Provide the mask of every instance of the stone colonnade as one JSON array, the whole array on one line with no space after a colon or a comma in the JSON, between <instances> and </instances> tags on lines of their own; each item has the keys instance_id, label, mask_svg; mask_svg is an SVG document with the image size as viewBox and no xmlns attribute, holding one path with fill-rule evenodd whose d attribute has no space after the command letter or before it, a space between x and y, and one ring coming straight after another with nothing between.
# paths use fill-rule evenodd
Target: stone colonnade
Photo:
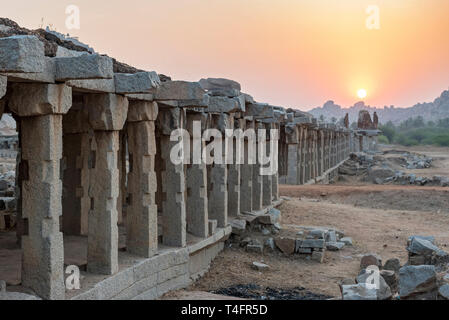
<instances>
[{"instance_id":1,"label":"stone colonnade","mask_svg":"<svg viewBox=\"0 0 449 320\"><path fill-rule=\"evenodd\" d=\"M203 79L199 82L163 81L155 72L115 73L112 59L95 54L79 54L65 50L64 56L47 57L42 43L32 35L0 39L0 52L12 53L0 58L0 109L2 113L11 113L19 122L20 149L18 177L18 223L17 236L22 246L22 283L44 299L64 299L64 235L87 237L87 273L113 275L120 269L119 241L121 225L126 237L125 249L129 254L149 259L163 250L182 248L212 236L229 225L229 217L236 217L242 213L255 212L274 205L279 199L279 183L301 184L311 182L347 158L350 146L350 131L318 123L309 115L257 102L250 96L241 92L240 84L224 79ZM191 157L190 162L173 160L175 154ZM242 133L242 138L224 139L238 131ZM258 158L267 158L267 162L259 163ZM223 153L218 152L217 146L222 146ZM174 140L173 132L181 133ZM252 164L249 158L257 158Z\"/></svg>"}]
</instances>

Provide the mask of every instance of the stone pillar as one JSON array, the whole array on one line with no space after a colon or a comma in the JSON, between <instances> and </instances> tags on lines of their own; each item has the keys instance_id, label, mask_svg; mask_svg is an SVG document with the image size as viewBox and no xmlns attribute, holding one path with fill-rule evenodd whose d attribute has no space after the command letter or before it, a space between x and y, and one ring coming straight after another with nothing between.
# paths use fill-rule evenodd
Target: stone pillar
<instances>
[{"instance_id":1,"label":"stone pillar","mask_svg":"<svg viewBox=\"0 0 449 320\"><path fill-rule=\"evenodd\" d=\"M253 165L253 178L252 180L253 184L252 197L252 201L253 211L260 211L263 207L263 178L260 174L260 170L261 166L258 160L259 154L259 142L257 138L257 152L254 154L257 154L257 158L256 164ZM256 135L258 134L258 130L264 128L262 123L256 121L255 125L256 129Z\"/></svg>"},{"instance_id":2,"label":"stone pillar","mask_svg":"<svg viewBox=\"0 0 449 320\"><path fill-rule=\"evenodd\" d=\"M194 112L187 111L187 129L190 135L190 164L186 164L186 184L187 188L186 211L187 231L196 237L205 238L209 236L209 221L208 208L207 185L207 169L206 165L202 160L202 152L205 148L205 143L202 138L203 131L207 128L208 122L208 115L204 113ZM197 163L194 163L194 155L199 156ZM198 127L193 127L195 121Z\"/></svg>"},{"instance_id":3,"label":"stone pillar","mask_svg":"<svg viewBox=\"0 0 449 320\"><path fill-rule=\"evenodd\" d=\"M237 154L237 141L233 141L232 145L233 151L233 163L228 165L228 217L237 217L241 212L241 176L242 164L238 163ZM245 120L242 118L236 118L234 121L234 130L245 130ZM240 152L243 152L244 150L243 144L242 144Z\"/></svg>"},{"instance_id":4,"label":"stone pillar","mask_svg":"<svg viewBox=\"0 0 449 320\"><path fill-rule=\"evenodd\" d=\"M305 175L306 169L305 171L306 161L306 139L305 141L306 135L306 131L304 127L305 126L299 126L299 143L298 150L299 154L298 159L299 180L299 184L303 185L306 181Z\"/></svg>"},{"instance_id":5,"label":"stone pillar","mask_svg":"<svg viewBox=\"0 0 449 320\"><path fill-rule=\"evenodd\" d=\"M22 238L22 285L30 288L38 295L45 299L65 299L64 272L64 255L63 236L60 230L59 220L62 213L62 182L60 176L60 162L62 158L62 115L67 113L72 103L72 95L71 88L61 85L27 84L14 84L9 102L10 110L22 118L20 126L22 137L22 162L24 174L22 182L22 218L27 220L28 227Z\"/></svg>"},{"instance_id":6,"label":"stone pillar","mask_svg":"<svg viewBox=\"0 0 449 320\"><path fill-rule=\"evenodd\" d=\"M240 208L241 212L251 212L253 209L252 199L253 181L253 165L249 164L249 152L252 148L248 139L244 139L243 143L244 151L244 160L241 166L241 172L240 195ZM246 130L250 129L254 129L255 123L251 120L246 120L245 127ZM255 149L251 151L256 152Z\"/></svg>"},{"instance_id":7,"label":"stone pillar","mask_svg":"<svg viewBox=\"0 0 449 320\"><path fill-rule=\"evenodd\" d=\"M279 163L279 158L278 156L280 148L279 149L280 133L280 124L278 123L273 123L272 125L272 129L274 129L278 130L279 135L278 133L277 149L275 153L275 156L278 162L278 169L274 175L272 177L272 201L276 201L280 199L279 190L279 168L280 170Z\"/></svg>"},{"instance_id":8,"label":"stone pillar","mask_svg":"<svg viewBox=\"0 0 449 320\"><path fill-rule=\"evenodd\" d=\"M287 157L287 184L292 185L297 185L301 184L300 177L300 171L301 167L300 158L301 153L300 146L299 127L294 124L285 126L286 139L288 156Z\"/></svg>"},{"instance_id":9,"label":"stone pillar","mask_svg":"<svg viewBox=\"0 0 449 320\"><path fill-rule=\"evenodd\" d=\"M223 228L227 226L228 222L228 169L224 157L226 153L225 148L225 142L222 140L223 152L223 159L221 160L223 164L218 164L214 163L207 166L208 174L207 173L208 183L209 218L210 220L217 220L217 224L219 228ZM231 121L233 121L231 117L223 112L219 114L211 114L211 127L220 130L220 131L224 140L225 129L232 128ZM216 154L214 158L217 158Z\"/></svg>"},{"instance_id":10,"label":"stone pillar","mask_svg":"<svg viewBox=\"0 0 449 320\"><path fill-rule=\"evenodd\" d=\"M263 207L267 207L271 205L273 200L273 175L262 175L263 190L262 197L262 203ZM272 128L272 124L270 123L265 123L263 124L262 124L266 130L266 148L265 153L266 151L266 156L270 155L271 149L270 141L271 141L270 131Z\"/></svg>"},{"instance_id":11,"label":"stone pillar","mask_svg":"<svg viewBox=\"0 0 449 320\"><path fill-rule=\"evenodd\" d=\"M170 141L170 135L174 130L185 128L185 110L178 108L170 108L159 106L159 115L157 121L157 127L160 150L157 151L160 153L160 180L158 180L161 187L157 189L161 192L160 199L162 206L162 243L167 246L178 247L186 247L186 203L185 199L186 183L184 168L184 163L173 163L170 156L172 149L177 147L184 143L184 140L176 142Z\"/></svg>"},{"instance_id":12,"label":"stone pillar","mask_svg":"<svg viewBox=\"0 0 449 320\"><path fill-rule=\"evenodd\" d=\"M89 123L94 131L91 141L90 155L89 159L90 179L89 197L91 198L91 206L89 214L87 271L92 273L110 275L118 272L118 222L117 199L119 195L119 174L118 163L119 141L119 130L122 130L128 113L128 100L123 96L112 94L85 94L84 103L89 113Z\"/></svg>"},{"instance_id":13,"label":"stone pillar","mask_svg":"<svg viewBox=\"0 0 449 320\"><path fill-rule=\"evenodd\" d=\"M89 186L89 170L90 138L89 133L90 127L88 123L88 115L87 111L83 106L82 97L78 96L73 96L73 105L69 112L63 118L63 157L64 161L63 176L63 185L62 208L63 212L62 219L62 231L67 235L88 235L88 218L90 207L90 199L88 194Z\"/></svg>"},{"instance_id":14,"label":"stone pillar","mask_svg":"<svg viewBox=\"0 0 449 320\"><path fill-rule=\"evenodd\" d=\"M123 129L119 135L119 146L120 148L118 157L119 179L120 186L119 187L119 196L117 199L118 223L119 225L123 224L125 218L125 212L124 208L127 204L127 164L128 148L127 139L128 141L127 127L126 122Z\"/></svg>"},{"instance_id":15,"label":"stone pillar","mask_svg":"<svg viewBox=\"0 0 449 320\"><path fill-rule=\"evenodd\" d=\"M128 137L128 147L130 166L128 176L128 200L126 221L127 237L127 251L138 255L147 258L154 256L158 250L157 213L158 209L156 203L155 196L157 189L157 180L155 170L156 140L155 139L155 123L158 113L158 107L156 103L135 100L130 102L129 106L127 127Z\"/></svg>"}]
</instances>

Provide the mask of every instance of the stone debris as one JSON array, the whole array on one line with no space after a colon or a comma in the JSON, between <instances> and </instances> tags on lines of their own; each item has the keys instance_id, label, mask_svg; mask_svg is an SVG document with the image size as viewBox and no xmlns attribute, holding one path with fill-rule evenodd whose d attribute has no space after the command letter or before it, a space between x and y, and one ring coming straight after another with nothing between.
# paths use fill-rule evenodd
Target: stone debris
<instances>
[{"instance_id":1,"label":"stone debris","mask_svg":"<svg viewBox=\"0 0 449 320\"><path fill-rule=\"evenodd\" d=\"M408 245L407 249L409 254L408 261L408 265L437 265L446 264L449 260L449 254L439 248L433 244L435 238L431 237L427 237L413 236L408 241Z\"/></svg>"},{"instance_id":2,"label":"stone debris","mask_svg":"<svg viewBox=\"0 0 449 320\"><path fill-rule=\"evenodd\" d=\"M430 265L421 265L417 266L405 266L400 269L399 274L399 294L401 299L428 300L435 300L437 293L437 284L435 267Z\"/></svg>"},{"instance_id":3,"label":"stone debris","mask_svg":"<svg viewBox=\"0 0 449 320\"><path fill-rule=\"evenodd\" d=\"M252 265L253 269L257 270L258 271L266 271L270 269L271 268L267 265L263 263L259 262L253 262Z\"/></svg>"},{"instance_id":4,"label":"stone debris","mask_svg":"<svg viewBox=\"0 0 449 320\"><path fill-rule=\"evenodd\" d=\"M379 287L375 289L377 300L386 300L391 299L392 295L392 292L390 287L381 274L380 274L378 280L379 278L379 284L378 282ZM369 270L372 272L370 272L367 270L363 270L363 272L356 278L356 282L363 285L364 284L368 286L370 285L375 286L377 286L375 276L373 276L373 270Z\"/></svg>"},{"instance_id":5,"label":"stone debris","mask_svg":"<svg viewBox=\"0 0 449 320\"><path fill-rule=\"evenodd\" d=\"M445 300L449 300L449 284L445 284L441 286L438 291L439 297Z\"/></svg>"},{"instance_id":6,"label":"stone debris","mask_svg":"<svg viewBox=\"0 0 449 320\"><path fill-rule=\"evenodd\" d=\"M384 266L383 267L384 270L389 270L393 271L397 273L401 267L401 265L399 259L395 258L394 258L387 260Z\"/></svg>"},{"instance_id":7,"label":"stone debris","mask_svg":"<svg viewBox=\"0 0 449 320\"><path fill-rule=\"evenodd\" d=\"M366 254L361 258L360 269L363 270L370 266L375 266L379 268L382 268L382 260L380 256L376 254Z\"/></svg>"}]
</instances>

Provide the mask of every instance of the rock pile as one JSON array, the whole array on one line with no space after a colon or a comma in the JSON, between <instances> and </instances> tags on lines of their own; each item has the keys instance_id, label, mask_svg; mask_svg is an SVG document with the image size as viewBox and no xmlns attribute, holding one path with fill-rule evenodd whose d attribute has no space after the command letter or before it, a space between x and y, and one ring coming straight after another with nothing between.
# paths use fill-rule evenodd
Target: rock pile
<instances>
[{"instance_id":1,"label":"rock pile","mask_svg":"<svg viewBox=\"0 0 449 320\"><path fill-rule=\"evenodd\" d=\"M422 186L426 185L433 186L440 186L445 187L449 186L449 177L438 176L430 177L426 177L418 176L413 173L406 173L401 170L392 169L392 162L401 167L409 170L414 169L423 169L430 168L432 163L433 159L425 156L408 153L402 153L401 156L393 160L385 158L381 156L375 156L360 152L351 154L349 159L339 168L339 174L344 175L361 177L362 181L368 181L377 184L390 184L409 185L409 184ZM395 153L395 151L386 151L384 155Z\"/></svg>"},{"instance_id":2,"label":"rock pile","mask_svg":"<svg viewBox=\"0 0 449 320\"><path fill-rule=\"evenodd\" d=\"M231 245L236 244L245 249L249 252L262 254L267 251L281 253L289 256L293 255L297 257L318 262L323 264L326 250L333 251L340 250L346 246L352 246L352 239L345 236L343 232L339 230L330 228L316 227L292 226L291 230L283 230L279 222L280 218L280 212L276 209L272 209L268 213L257 216L243 216L238 219L232 220L233 233L230 239ZM296 235L292 235L293 230Z\"/></svg>"},{"instance_id":3,"label":"rock pile","mask_svg":"<svg viewBox=\"0 0 449 320\"><path fill-rule=\"evenodd\" d=\"M407 248L409 255L408 261L402 268L399 259L390 259L383 266L381 257L375 254L367 254L362 257L360 267L360 272L356 279L346 279L340 282L339 284L343 300L388 300L394 298L404 300L445 300L449 299L449 263L448 254L436 246L434 237L413 236L408 239Z\"/></svg>"}]
</instances>

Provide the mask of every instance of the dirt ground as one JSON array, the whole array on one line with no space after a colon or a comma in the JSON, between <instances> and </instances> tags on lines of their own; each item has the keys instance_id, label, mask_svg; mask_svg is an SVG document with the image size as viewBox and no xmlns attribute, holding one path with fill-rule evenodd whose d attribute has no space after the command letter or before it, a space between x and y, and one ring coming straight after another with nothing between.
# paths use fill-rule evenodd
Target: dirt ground
<instances>
[{"instance_id":1,"label":"dirt ground","mask_svg":"<svg viewBox=\"0 0 449 320\"><path fill-rule=\"evenodd\" d=\"M344 231L346 235L353 238L354 245L337 252L327 251L323 264L291 257L286 257L276 253L256 254L248 253L239 248L226 248L213 263L209 273L182 293L182 297L189 296L187 292L207 292L240 284L252 284L283 289L299 287L303 287L312 292L340 298L338 281L347 278L353 278L358 275L361 256L366 253L378 253L384 261L390 258L399 258L403 265L407 259L406 243L409 236L418 234L435 236L437 244L446 251L449 243L449 188L382 185L352 185L336 183L332 185L280 186L281 195L290 198L281 205L283 228L292 229L296 226L330 226ZM449 176L449 148L422 147L416 148L392 147L391 149L421 153L433 157L433 168L413 171L422 171L423 176L442 175ZM262 273L252 269L251 265L255 260L270 265L270 270ZM165 298L172 299L178 296L176 292ZM190 298L195 299L194 293Z\"/></svg>"}]
</instances>

